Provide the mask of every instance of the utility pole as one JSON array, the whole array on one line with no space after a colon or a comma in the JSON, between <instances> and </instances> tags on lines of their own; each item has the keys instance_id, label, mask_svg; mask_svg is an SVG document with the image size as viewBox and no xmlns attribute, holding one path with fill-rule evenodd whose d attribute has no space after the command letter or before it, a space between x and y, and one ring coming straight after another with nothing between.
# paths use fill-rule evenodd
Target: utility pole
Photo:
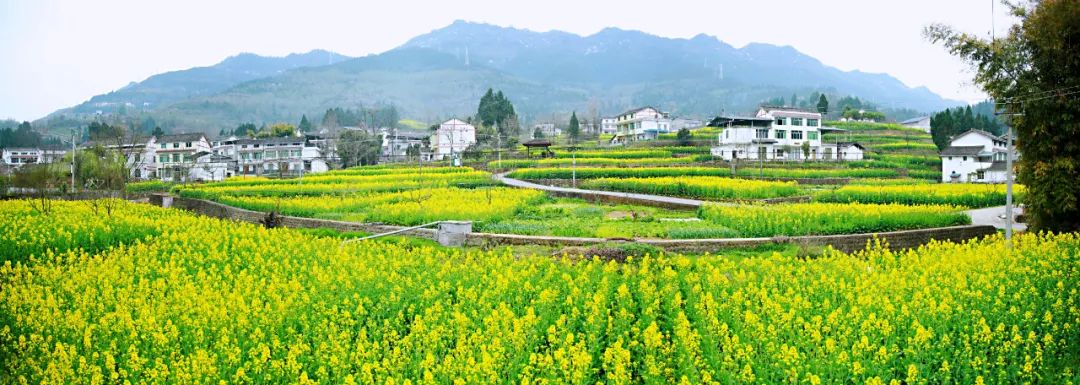
<instances>
[{"instance_id":1,"label":"utility pole","mask_svg":"<svg viewBox=\"0 0 1080 385\"><path fill-rule=\"evenodd\" d=\"M72 146L71 157L70 170L71 178L70 182L71 188L70 190L73 194L75 191L75 172L76 150L75 144L76 142L76 136L75 129L72 129Z\"/></svg>"},{"instance_id":2,"label":"utility pole","mask_svg":"<svg viewBox=\"0 0 1080 385\"><path fill-rule=\"evenodd\" d=\"M502 170L501 161L501 133L499 132L497 120L494 124L495 134L497 141L497 145L496 149L497 155L497 167L500 171Z\"/></svg>"},{"instance_id":3,"label":"utility pole","mask_svg":"<svg viewBox=\"0 0 1080 385\"><path fill-rule=\"evenodd\" d=\"M1013 135L1010 121L1006 126L1006 182L1005 233L1006 245L1011 248L1011 241L1013 230L1013 181L1014 177L1013 172ZM1023 113L995 112L995 115L1012 117L1017 116L1023 116ZM1013 104L1010 102L1004 102L1004 104Z\"/></svg>"},{"instance_id":4,"label":"utility pole","mask_svg":"<svg viewBox=\"0 0 1080 385\"><path fill-rule=\"evenodd\" d=\"M1012 132L1011 125L1007 126L1006 157L1006 223L1005 236L1007 241L1011 244L1011 240L1013 229L1013 173L1012 166L1013 148Z\"/></svg>"}]
</instances>

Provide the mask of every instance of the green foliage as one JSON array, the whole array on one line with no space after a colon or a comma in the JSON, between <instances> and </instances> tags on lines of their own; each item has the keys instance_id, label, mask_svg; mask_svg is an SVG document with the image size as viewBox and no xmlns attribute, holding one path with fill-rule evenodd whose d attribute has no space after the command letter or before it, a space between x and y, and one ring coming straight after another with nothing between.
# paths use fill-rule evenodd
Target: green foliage
<instances>
[{"instance_id":1,"label":"green foliage","mask_svg":"<svg viewBox=\"0 0 1080 385\"><path fill-rule=\"evenodd\" d=\"M819 98L816 106L817 111L823 115L827 115L829 110L829 104L827 99L825 95L821 94Z\"/></svg>"},{"instance_id":2,"label":"green foliage","mask_svg":"<svg viewBox=\"0 0 1080 385\"><path fill-rule=\"evenodd\" d=\"M509 125L509 120L516 120L516 114L512 103L506 98L501 90L496 92L489 88L485 94L481 97L477 110L476 118L485 126L498 126L500 129L500 133L509 133L502 128Z\"/></svg>"},{"instance_id":3,"label":"green foliage","mask_svg":"<svg viewBox=\"0 0 1080 385\"><path fill-rule=\"evenodd\" d=\"M577 179L652 177L705 176L731 176L731 170L726 168L686 167L652 167L630 168L596 168L580 167L575 170ZM899 174L895 170L879 169L859 169L855 168L833 169L798 169L766 168L761 170L754 168L741 168L737 170L737 176L752 177L758 177L759 173L765 177L774 178L856 178L860 177L883 178L895 177ZM512 178L529 179L570 179L572 170L568 168L533 168L514 170L507 175Z\"/></svg>"},{"instance_id":4,"label":"green foliage","mask_svg":"<svg viewBox=\"0 0 1080 385\"><path fill-rule=\"evenodd\" d=\"M690 130L684 127L679 130L676 135L676 139L677 139L680 146L690 146L692 138L692 134L691 134Z\"/></svg>"},{"instance_id":5,"label":"green foliage","mask_svg":"<svg viewBox=\"0 0 1080 385\"><path fill-rule=\"evenodd\" d=\"M762 181L717 177L663 177L659 178L603 178L588 180L581 183L581 188L608 191L619 191L712 200L741 200L786 197L800 194L802 190L793 182L782 182Z\"/></svg>"},{"instance_id":6,"label":"green foliage","mask_svg":"<svg viewBox=\"0 0 1080 385\"><path fill-rule=\"evenodd\" d=\"M5 127L0 130L0 148L32 147L39 147L45 142L39 133L34 130L29 122L24 121L15 127Z\"/></svg>"},{"instance_id":7,"label":"green foliage","mask_svg":"<svg viewBox=\"0 0 1080 385\"><path fill-rule=\"evenodd\" d=\"M1020 21L1005 37L992 41L956 31L944 25L928 26L924 34L933 42L943 44L949 52L967 61L975 68L974 82L979 85L995 100L1004 103L1004 113L1019 114L1011 119L1021 157L1018 169L1018 181L1028 187L1025 212L1030 230L1067 231L1080 231L1080 182L1080 146L1076 146L1076 138L1080 137L1080 108L1076 95L1080 86L1080 37L1080 2L1072 0L1047 0L1010 6L1012 12Z\"/></svg>"},{"instance_id":8,"label":"green foliage","mask_svg":"<svg viewBox=\"0 0 1080 385\"><path fill-rule=\"evenodd\" d=\"M159 180L149 180L145 181L131 182L126 184L125 189L128 193L144 193L163 192L167 192L175 185L172 183Z\"/></svg>"},{"instance_id":9,"label":"green foliage","mask_svg":"<svg viewBox=\"0 0 1080 385\"><path fill-rule=\"evenodd\" d=\"M941 204L977 208L1003 205L1005 201L1005 186L998 184L949 184L911 183L888 185L881 183L861 183L848 185L835 189L825 189L815 195L815 201L846 203L852 202L863 203L893 203L913 205L932 204ZM1015 202L1023 202L1024 190L1022 185L1014 185Z\"/></svg>"},{"instance_id":10,"label":"green foliage","mask_svg":"<svg viewBox=\"0 0 1080 385\"><path fill-rule=\"evenodd\" d=\"M995 135L1001 135L1003 131L1003 126L992 114L992 103L983 101L979 109L981 113L975 114L971 106L959 107L942 111L931 116L931 132L934 143L939 150L949 146L949 141L955 136L963 133L971 129L977 129L989 132Z\"/></svg>"},{"instance_id":11,"label":"green foliage","mask_svg":"<svg viewBox=\"0 0 1080 385\"><path fill-rule=\"evenodd\" d=\"M313 131L312 130L312 125L305 114L303 114L301 119L297 128L300 132L304 132L304 133Z\"/></svg>"},{"instance_id":12,"label":"green foliage","mask_svg":"<svg viewBox=\"0 0 1080 385\"><path fill-rule=\"evenodd\" d=\"M367 130L345 130L339 137L337 145L337 152L344 167L369 165L373 165L377 163L381 150L381 140L375 135L370 134Z\"/></svg>"},{"instance_id":13,"label":"green foliage","mask_svg":"<svg viewBox=\"0 0 1080 385\"><path fill-rule=\"evenodd\" d=\"M102 141L116 140L118 138L123 138L124 134L124 129L120 126L110 126L109 124L102 122L94 121L87 127L88 135L91 140Z\"/></svg>"},{"instance_id":14,"label":"green foliage","mask_svg":"<svg viewBox=\"0 0 1080 385\"><path fill-rule=\"evenodd\" d=\"M571 140L571 142L576 144L581 134L580 125L575 111L572 113L567 130L567 134Z\"/></svg>"},{"instance_id":15,"label":"green foliage","mask_svg":"<svg viewBox=\"0 0 1080 385\"><path fill-rule=\"evenodd\" d=\"M733 206L710 204L702 207L700 216L715 223L738 231L741 237L754 237L843 234L878 232L969 224L971 219L954 206L909 206L893 204L881 205L876 204L801 203L797 204L762 205L745 205Z\"/></svg>"}]
</instances>

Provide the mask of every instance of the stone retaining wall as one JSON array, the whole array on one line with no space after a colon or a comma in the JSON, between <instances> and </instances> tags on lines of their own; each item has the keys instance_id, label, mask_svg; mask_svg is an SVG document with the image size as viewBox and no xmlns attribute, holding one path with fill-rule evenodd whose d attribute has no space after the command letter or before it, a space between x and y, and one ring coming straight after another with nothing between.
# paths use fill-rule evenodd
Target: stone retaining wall
<instances>
[{"instance_id":1,"label":"stone retaining wall","mask_svg":"<svg viewBox=\"0 0 1080 385\"><path fill-rule=\"evenodd\" d=\"M763 245L790 244L829 246L845 252L860 250L876 238L888 243L893 250L914 248L934 240L959 242L996 233L994 226L980 225L948 227L863 234L758 238L701 239L674 240L662 239L636 239L631 241L655 246L673 252L689 252L698 253L713 252L725 249L754 247ZM510 234L471 233L466 236L466 246L526 245L561 246L584 246L618 241L609 239L518 235ZM266 213L243 209L205 200L177 197L172 197L172 206L208 216L261 224ZM282 225L292 228L327 228L340 231L358 231L368 233L380 233L403 229L399 226L350 222L321 219L282 216ZM436 239L436 229L413 229L401 234L421 238ZM149 203L160 206L167 202L166 194L156 194L151 196Z\"/></svg>"},{"instance_id":2,"label":"stone retaining wall","mask_svg":"<svg viewBox=\"0 0 1080 385\"><path fill-rule=\"evenodd\" d=\"M590 202L594 202L614 204L629 204L676 209L686 209L691 210L698 209L697 205L682 204L673 202L662 202L617 195L625 192L615 191L605 191L596 193L584 192L561 192L544 190L551 196L583 199ZM762 199L724 200L718 200L715 202L744 202L768 204L791 203L806 203L812 200L812 196L795 196L791 197L785 197ZM550 186L571 187L568 180L554 179L531 179L523 181Z\"/></svg>"}]
</instances>

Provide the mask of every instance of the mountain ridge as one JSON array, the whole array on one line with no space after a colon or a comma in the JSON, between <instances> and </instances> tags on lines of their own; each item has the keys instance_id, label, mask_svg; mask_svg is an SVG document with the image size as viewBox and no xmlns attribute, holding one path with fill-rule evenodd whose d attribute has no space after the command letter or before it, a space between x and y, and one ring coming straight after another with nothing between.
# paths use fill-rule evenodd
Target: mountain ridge
<instances>
[{"instance_id":1,"label":"mountain ridge","mask_svg":"<svg viewBox=\"0 0 1080 385\"><path fill-rule=\"evenodd\" d=\"M584 36L557 30L541 32L459 20L412 39L383 53L351 58L319 50L286 56L305 59L288 69L278 65L261 66L261 56L245 53L231 56L215 65L154 75L132 86L135 91L173 73L188 71L204 72L225 77L178 90L182 98L160 101L141 110L168 126L188 127L213 132L243 122L295 121L305 113L311 118L332 107L356 107L360 105L393 104L400 107L404 116L428 120L472 114L479 96L489 87L502 89L514 103L525 125L575 111L595 110L597 114L613 114L636 105L654 105L674 113L705 118L723 111L748 111L765 99L795 93L828 92L833 95L854 95L881 105L931 111L962 104L942 98L924 87L910 87L888 74L839 70L791 47L752 42L738 49L716 37L701 33L689 38L672 38L612 27ZM113 97L126 87L66 110L70 113L87 113L86 105ZM332 57L321 64L320 54Z\"/></svg>"}]
</instances>

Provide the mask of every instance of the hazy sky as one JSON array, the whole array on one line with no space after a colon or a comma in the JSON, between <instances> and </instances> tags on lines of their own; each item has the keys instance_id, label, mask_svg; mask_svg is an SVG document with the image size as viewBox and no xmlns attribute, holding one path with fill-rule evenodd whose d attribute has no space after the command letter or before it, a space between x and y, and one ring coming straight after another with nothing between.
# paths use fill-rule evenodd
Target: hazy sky
<instances>
[{"instance_id":1,"label":"hazy sky","mask_svg":"<svg viewBox=\"0 0 1080 385\"><path fill-rule=\"evenodd\" d=\"M119 0L0 0L0 116L30 120L164 71L210 65L242 51L275 56L321 48L356 57L383 52L419 35L461 19L540 31L555 29L587 35L609 26L638 30L665 37L688 38L702 32L740 48L751 41L791 46L841 70L889 73L910 86L925 86L947 98L972 101L985 97L970 81L971 73L964 64L922 38L922 27L933 22L945 22L971 34L990 35L992 0L931 0L875 1L870 0L610 1L553 0L532 2L506 1L333 1ZM997 29L1001 35L1009 22L1001 5L997 5Z\"/></svg>"}]
</instances>

